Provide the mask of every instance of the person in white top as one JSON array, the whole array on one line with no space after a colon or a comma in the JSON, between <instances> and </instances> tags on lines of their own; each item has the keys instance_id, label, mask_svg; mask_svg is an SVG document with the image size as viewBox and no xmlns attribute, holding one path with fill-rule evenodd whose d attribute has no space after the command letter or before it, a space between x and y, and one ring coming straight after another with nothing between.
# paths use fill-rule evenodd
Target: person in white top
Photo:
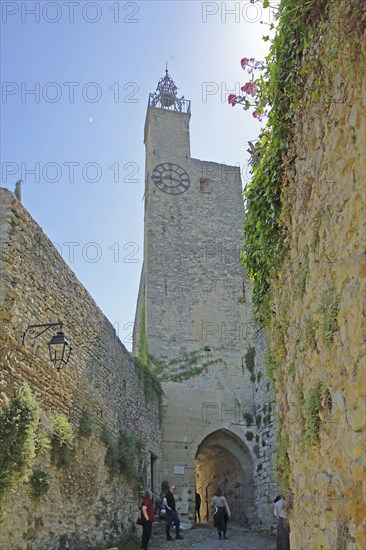
<instances>
[{"instance_id":1,"label":"person in white top","mask_svg":"<svg viewBox=\"0 0 366 550\"><path fill-rule=\"evenodd\" d=\"M277 531L277 543L276 550L290 550L290 546L289 533L290 533L289 526L287 518L286 506L285 499L279 494L274 500L274 515L278 518Z\"/></svg>"},{"instance_id":2,"label":"person in white top","mask_svg":"<svg viewBox=\"0 0 366 550\"><path fill-rule=\"evenodd\" d=\"M211 501L211 506L214 512L214 525L217 529L220 540L223 533L223 538L226 539L227 522L231 514L229 506L226 499L222 494L222 490L218 487L216 490L215 495Z\"/></svg>"}]
</instances>

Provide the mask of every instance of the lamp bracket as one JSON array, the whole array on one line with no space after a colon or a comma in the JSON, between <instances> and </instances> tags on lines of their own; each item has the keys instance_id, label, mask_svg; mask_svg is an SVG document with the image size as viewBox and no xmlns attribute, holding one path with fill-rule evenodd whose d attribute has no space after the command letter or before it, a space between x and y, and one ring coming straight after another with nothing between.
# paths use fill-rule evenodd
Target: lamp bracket
<instances>
[{"instance_id":1,"label":"lamp bracket","mask_svg":"<svg viewBox=\"0 0 366 550\"><path fill-rule=\"evenodd\" d=\"M23 335L22 342L24 346L26 342L26 337L29 332L29 336L33 339L37 338L47 331L47 330L57 328L55 327L60 327L60 330L62 330L63 324L62 322L59 322L55 323L50 323L30 325L28 326L27 327Z\"/></svg>"}]
</instances>

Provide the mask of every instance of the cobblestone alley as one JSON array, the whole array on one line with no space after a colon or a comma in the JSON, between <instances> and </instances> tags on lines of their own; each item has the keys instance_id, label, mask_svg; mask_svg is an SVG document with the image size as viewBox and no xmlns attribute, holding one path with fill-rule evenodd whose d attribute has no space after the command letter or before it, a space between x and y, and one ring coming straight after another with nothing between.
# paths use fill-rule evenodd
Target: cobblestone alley
<instances>
[{"instance_id":1,"label":"cobblestone alley","mask_svg":"<svg viewBox=\"0 0 366 550\"><path fill-rule=\"evenodd\" d=\"M166 541L164 533L156 528L149 545L149 550L169 550L173 549L178 550L275 550L276 546L275 536L271 536L255 533L246 529L230 526L228 529L226 540L219 540L217 536L217 531L210 525L200 525L188 530L181 531L185 540L180 540Z\"/></svg>"}]
</instances>

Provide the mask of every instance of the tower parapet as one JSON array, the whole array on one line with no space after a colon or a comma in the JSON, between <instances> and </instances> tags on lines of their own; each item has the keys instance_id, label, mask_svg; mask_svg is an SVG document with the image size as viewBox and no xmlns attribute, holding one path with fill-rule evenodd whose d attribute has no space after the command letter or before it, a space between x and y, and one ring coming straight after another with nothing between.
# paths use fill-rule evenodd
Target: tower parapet
<instances>
[{"instance_id":1,"label":"tower parapet","mask_svg":"<svg viewBox=\"0 0 366 550\"><path fill-rule=\"evenodd\" d=\"M149 94L148 107L153 107L175 111L189 113L191 112L191 101L184 98L184 96L178 99L177 92L178 88L166 68L166 74L159 80L156 91Z\"/></svg>"}]
</instances>

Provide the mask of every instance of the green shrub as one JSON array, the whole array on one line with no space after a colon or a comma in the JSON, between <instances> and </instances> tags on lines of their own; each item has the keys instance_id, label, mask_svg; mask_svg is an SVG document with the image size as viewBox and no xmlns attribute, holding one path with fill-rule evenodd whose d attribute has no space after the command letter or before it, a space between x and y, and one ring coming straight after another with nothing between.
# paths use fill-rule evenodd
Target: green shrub
<instances>
[{"instance_id":1,"label":"green shrub","mask_svg":"<svg viewBox=\"0 0 366 550\"><path fill-rule=\"evenodd\" d=\"M14 194L21 203L21 188L22 180L17 180L15 184Z\"/></svg>"},{"instance_id":2,"label":"green shrub","mask_svg":"<svg viewBox=\"0 0 366 550\"><path fill-rule=\"evenodd\" d=\"M72 426L67 417L62 414L55 414L52 420L51 456L52 463L59 468L67 468L70 466L72 454L74 438L74 431Z\"/></svg>"},{"instance_id":3,"label":"green shrub","mask_svg":"<svg viewBox=\"0 0 366 550\"><path fill-rule=\"evenodd\" d=\"M92 435L93 431L93 420L89 413L87 411L83 410L80 416L79 427L79 435L82 437L89 437Z\"/></svg>"},{"instance_id":4,"label":"green shrub","mask_svg":"<svg viewBox=\"0 0 366 550\"><path fill-rule=\"evenodd\" d=\"M138 472L137 465L141 459L145 450L145 445L140 437L127 428L122 428L117 440L114 438L108 428L103 427L101 435L101 440L107 445L107 451L105 457L105 462L111 475L123 474L134 482L137 490L140 491L141 479L140 480L141 473Z\"/></svg>"},{"instance_id":5,"label":"green shrub","mask_svg":"<svg viewBox=\"0 0 366 550\"><path fill-rule=\"evenodd\" d=\"M30 484L33 492L33 496L36 498L42 497L44 495L48 492L51 482L51 477L49 473L45 470L41 468L38 468L34 470L32 475L30 479Z\"/></svg>"},{"instance_id":6,"label":"green shrub","mask_svg":"<svg viewBox=\"0 0 366 550\"><path fill-rule=\"evenodd\" d=\"M28 473L35 459L35 436L39 421L40 413L40 408L28 385L24 383L14 397L10 399L10 403L8 407L0 412L0 496L10 490L18 478Z\"/></svg>"},{"instance_id":7,"label":"green shrub","mask_svg":"<svg viewBox=\"0 0 366 550\"><path fill-rule=\"evenodd\" d=\"M247 431L245 435L246 439L249 441L253 440L254 436L254 435L251 431Z\"/></svg>"},{"instance_id":8,"label":"green shrub","mask_svg":"<svg viewBox=\"0 0 366 550\"><path fill-rule=\"evenodd\" d=\"M136 441L135 437L132 432L127 429L121 429L117 444L117 452L119 469L120 473L124 474L130 477L136 477Z\"/></svg>"},{"instance_id":9,"label":"green shrub","mask_svg":"<svg viewBox=\"0 0 366 550\"><path fill-rule=\"evenodd\" d=\"M108 446L110 444L113 442L113 436L108 428L104 425L101 432L100 438L103 443Z\"/></svg>"}]
</instances>

